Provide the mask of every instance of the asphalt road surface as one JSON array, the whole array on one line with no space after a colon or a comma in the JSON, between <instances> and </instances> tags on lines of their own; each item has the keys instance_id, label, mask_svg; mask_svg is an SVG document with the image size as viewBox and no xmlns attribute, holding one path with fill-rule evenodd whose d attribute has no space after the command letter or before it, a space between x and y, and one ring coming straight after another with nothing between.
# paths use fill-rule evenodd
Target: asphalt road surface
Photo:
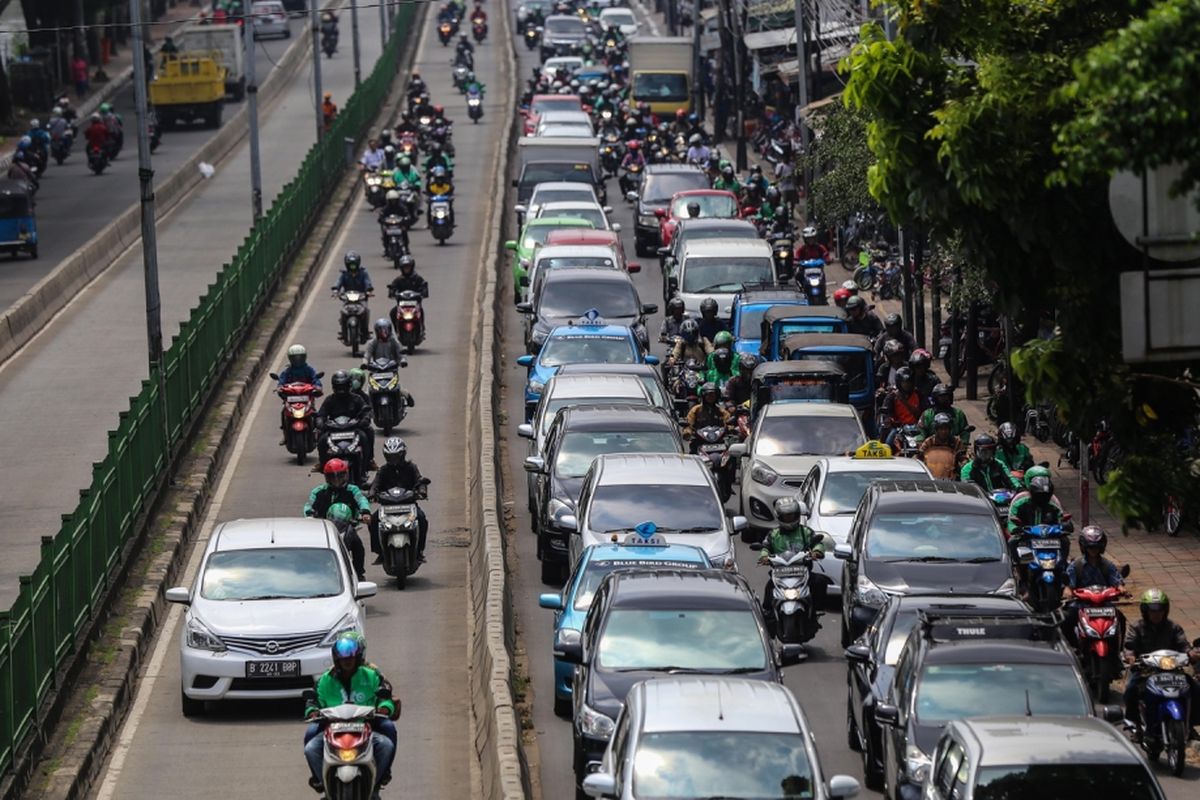
<instances>
[{"instance_id":1,"label":"asphalt road surface","mask_svg":"<svg viewBox=\"0 0 1200 800\"><path fill-rule=\"evenodd\" d=\"M39 559L38 538L58 531L61 515L75 509L79 490L91 484L91 465L107 453L107 431L116 427L119 412L127 409L129 397L137 394L147 371L142 251L140 245L127 250L107 272L88 287L15 356L0 366L0 414L10 415L0 469L0 543L7 553L0 568L0 607L6 607L16 595L19 575L30 573ZM245 140L219 166L214 177L200 185L157 225L157 237L164 348L226 261L232 257L248 232L252 221L248 145ZM260 122L264 209L297 170L316 135L309 68L301 67ZM342 103L353 91L353 65L348 32L335 58L322 60L323 86ZM122 156L120 172L79 179L98 193L89 202L103 209L107 194L120 186L136 193L135 150ZM360 14L363 73L367 74L381 52L377 13ZM172 152L174 139L164 139L164 151Z\"/></svg>"},{"instance_id":2,"label":"asphalt road surface","mask_svg":"<svg viewBox=\"0 0 1200 800\"><path fill-rule=\"evenodd\" d=\"M400 376L417 403L399 429L422 472L432 479L430 499L422 504L431 520L426 562L400 593L377 566L367 566L368 579L381 582L379 595L367 601L368 657L387 674L403 704L394 782L384 796L460 799L470 796L466 609L467 507L463 500L466 359L462 327L469 313L490 198L483 188L483 176L491 171L495 144L509 103L498 83L486 101L484 122L474 126L466 119L465 103L449 86L446 51L437 44L431 14L417 62L436 102L442 102L455 123L458 228L447 246L437 247L422 223L411 235L418 271L432 284L427 304L428 336ZM115 753L97 783L93 797L138 800L253 796L264 800L315 796L307 786L299 702L243 703L212 707L206 717L186 720L180 712L178 641L181 612L172 611L156 644ZM298 514L310 488L320 480L278 446L278 402L270 382L263 383L232 452L201 535L206 535L213 520ZM384 287L396 274L382 257L378 227L366 203L359 200L286 340L306 344L313 365L329 374L357 363L335 338L339 305L329 294L347 248L360 250L376 287ZM477 50L483 73L496 77L496 48L490 40ZM382 291L371 303L373 316L382 316L387 304Z\"/></svg>"},{"instance_id":3,"label":"asphalt road surface","mask_svg":"<svg viewBox=\"0 0 1200 800\"><path fill-rule=\"evenodd\" d=\"M88 169L83 132L88 121L80 120L80 133L67 160L60 166L51 160L36 197L36 210L39 240L39 258L34 260L22 255L14 259L0 259L0 308L6 308L14 303L63 259L87 241L139 198L137 169L136 118L133 87L132 82L115 95L112 104L124 121L126 136L121 153L99 177ZM170 175L217 132L196 123L164 131L162 141L153 158L154 169L160 180ZM256 48L256 76L260 86L291 45L306 46L304 19L290 19L292 38L259 39ZM242 103L228 102L224 110L224 123L241 108ZM308 80L308 67L302 67L298 74L300 81ZM350 60L347 52L338 57L343 61Z\"/></svg>"}]
</instances>

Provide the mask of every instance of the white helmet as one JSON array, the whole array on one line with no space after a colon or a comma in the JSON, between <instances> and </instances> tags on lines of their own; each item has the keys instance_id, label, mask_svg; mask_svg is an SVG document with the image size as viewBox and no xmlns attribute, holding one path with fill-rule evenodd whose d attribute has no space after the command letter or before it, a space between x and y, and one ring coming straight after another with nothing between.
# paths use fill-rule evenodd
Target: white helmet
<instances>
[{"instance_id":1,"label":"white helmet","mask_svg":"<svg viewBox=\"0 0 1200 800\"><path fill-rule=\"evenodd\" d=\"M385 198L388 202L396 201L400 201L400 193L395 189L391 189L386 193Z\"/></svg>"},{"instance_id":2,"label":"white helmet","mask_svg":"<svg viewBox=\"0 0 1200 800\"><path fill-rule=\"evenodd\" d=\"M52 115L58 116L62 114L62 107L57 105L52 108Z\"/></svg>"},{"instance_id":3,"label":"white helmet","mask_svg":"<svg viewBox=\"0 0 1200 800\"><path fill-rule=\"evenodd\" d=\"M813 226L808 226L803 229L802 234L802 238L811 238L817 236L817 229Z\"/></svg>"},{"instance_id":4,"label":"white helmet","mask_svg":"<svg viewBox=\"0 0 1200 800\"><path fill-rule=\"evenodd\" d=\"M41 124L38 119L35 118L30 121L30 127L32 130L36 130L40 128Z\"/></svg>"}]
</instances>

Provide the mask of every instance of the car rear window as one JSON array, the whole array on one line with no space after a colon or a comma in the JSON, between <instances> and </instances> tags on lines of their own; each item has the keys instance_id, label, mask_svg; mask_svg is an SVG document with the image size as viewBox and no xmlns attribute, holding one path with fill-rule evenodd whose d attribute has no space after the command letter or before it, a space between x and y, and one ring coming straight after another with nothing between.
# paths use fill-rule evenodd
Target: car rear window
<instances>
[{"instance_id":1,"label":"car rear window","mask_svg":"<svg viewBox=\"0 0 1200 800\"><path fill-rule=\"evenodd\" d=\"M603 454L650 453L679 453L679 447L674 435L668 431L642 431L629 432L613 431L583 431L568 433L560 446L554 466L556 474L562 477L582 477L596 457Z\"/></svg>"},{"instance_id":2,"label":"car rear window","mask_svg":"<svg viewBox=\"0 0 1200 800\"><path fill-rule=\"evenodd\" d=\"M593 493L589 512L588 527L596 533L630 531L642 522L651 521L656 524L659 532L711 532L724 527L724 515L716 494L708 485L675 485L642 483L600 485Z\"/></svg>"},{"instance_id":3,"label":"car rear window","mask_svg":"<svg viewBox=\"0 0 1200 800\"><path fill-rule=\"evenodd\" d=\"M650 174L646 176L646 184L643 194L643 201L652 204L667 204L676 193L689 190L710 188L707 177L699 171L693 172L692 171Z\"/></svg>"},{"instance_id":4,"label":"car rear window","mask_svg":"<svg viewBox=\"0 0 1200 800\"><path fill-rule=\"evenodd\" d=\"M1074 666L1070 664L1019 664L927 664L919 679L916 697L916 716L921 725L936 725L971 716L1024 715L1031 712L1035 715L1061 714L1086 716L1092 713L1090 703L1079 684ZM1043 794L1039 791L1038 796L1059 798L1058 794Z\"/></svg>"},{"instance_id":5,"label":"car rear window","mask_svg":"<svg viewBox=\"0 0 1200 800\"><path fill-rule=\"evenodd\" d=\"M1063 763L983 767L979 769L973 794L974 800L1027 800L1031 798L1052 797L1056 800L1093 800L1098 797L1119 797L1125 800L1158 800L1160 795L1146 769L1139 764L1107 764Z\"/></svg>"},{"instance_id":6,"label":"car rear window","mask_svg":"<svg viewBox=\"0 0 1200 800\"><path fill-rule=\"evenodd\" d=\"M867 558L899 562L922 562L955 561L975 562L1000 561L1003 555L1003 539L994 516L989 514L885 513L876 514L870 522L866 538Z\"/></svg>"}]
</instances>

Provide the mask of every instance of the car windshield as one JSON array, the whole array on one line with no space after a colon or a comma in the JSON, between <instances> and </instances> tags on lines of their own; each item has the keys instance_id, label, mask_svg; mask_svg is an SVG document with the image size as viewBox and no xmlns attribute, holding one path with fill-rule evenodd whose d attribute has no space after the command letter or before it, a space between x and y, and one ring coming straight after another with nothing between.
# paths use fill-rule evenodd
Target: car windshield
<instances>
[{"instance_id":1,"label":"car windshield","mask_svg":"<svg viewBox=\"0 0 1200 800\"><path fill-rule=\"evenodd\" d=\"M602 485L596 488L591 500L588 524L589 529L598 533L606 533L631 530L642 522L654 521L660 531L709 532L724 529L724 516L717 495L709 485L676 485L643 483L633 484Z\"/></svg>"},{"instance_id":2,"label":"car windshield","mask_svg":"<svg viewBox=\"0 0 1200 800\"><path fill-rule=\"evenodd\" d=\"M546 20L544 24L545 32L555 34L574 34L583 35L585 32L585 23L576 17L551 17Z\"/></svg>"},{"instance_id":3,"label":"car windshield","mask_svg":"<svg viewBox=\"0 0 1200 800\"><path fill-rule=\"evenodd\" d=\"M641 800L692 800L711 797L763 800L800 800L814 797L814 779L803 740L799 734L712 731L692 732L647 733L640 739L633 764L634 795Z\"/></svg>"},{"instance_id":4,"label":"car windshield","mask_svg":"<svg viewBox=\"0 0 1200 800\"><path fill-rule=\"evenodd\" d=\"M533 101L531 109L534 113L541 114L548 111L582 111L581 103L578 97L564 98L539 98Z\"/></svg>"},{"instance_id":5,"label":"car windshield","mask_svg":"<svg viewBox=\"0 0 1200 800\"><path fill-rule=\"evenodd\" d=\"M765 305L752 305L742 306L740 313L738 331L737 335L739 339L746 338L758 340L761 336L762 320L767 310L773 306Z\"/></svg>"},{"instance_id":6,"label":"car windshield","mask_svg":"<svg viewBox=\"0 0 1200 800\"><path fill-rule=\"evenodd\" d=\"M635 363L634 350L627 336L587 336L571 335L551 337L544 345L538 359L540 366L555 367L575 363Z\"/></svg>"},{"instance_id":7,"label":"car windshield","mask_svg":"<svg viewBox=\"0 0 1200 800\"><path fill-rule=\"evenodd\" d=\"M880 513L872 519L866 537L867 558L894 561L934 561L1001 560L1004 551L1003 540L994 515L986 514Z\"/></svg>"},{"instance_id":8,"label":"car windshield","mask_svg":"<svg viewBox=\"0 0 1200 800\"><path fill-rule=\"evenodd\" d=\"M743 610L668 610L616 609L611 612L600 636L597 650L599 667L612 670L635 670L673 667L684 671L717 672L732 670L766 669L766 648L754 614L748 606Z\"/></svg>"},{"instance_id":9,"label":"car windshield","mask_svg":"<svg viewBox=\"0 0 1200 800\"><path fill-rule=\"evenodd\" d=\"M538 269L564 267L599 267L616 268L616 264L613 258L599 256L557 256L538 259L537 264Z\"/></svg>"},{"instance_id":10,"label":"car windshield","mask_svg":"<svg viewBox=\"0 0 1200 800\"><path fill-rule=\"evenodd\" d=\"M544 189L535 191L531 203L541 206L549 203L567 201L581 201L594 202L595 198L592 192L579 189Z\"/></svg>"},{"instance_id":11,"label":"car windshield","mask_svg":"<svg viewBox=\"0 0 1200 800\"><path fill-rule=\"evenodd\" d=\"M850 472L829 472L826 476L819 505L819 513L823 516L853 514L868 486L874 480L894 479L901 477L907 480L930 480L927 476L920 472L910 472L861 470Z\"/></svg>"},{"instance_id":12,"label":"car windshield","mask_svg":"<svg viewBox=\"0 0 1200 800\"><path fill-rule=\"evenodd\" d=\"M780 416L768 416L762 422L755 439L754 454L759 456L814 455L824 456L843 455L863 444L865 438L855 417L801 416Z\"/></svg>"},{"instance_id":13,"label":"car windshield","mask_svg":"<svg viewBox=\"0 0 1200 800\"><path fill-rule=\"evenodd\" d=\"M691 257L685 261L682 282L682 291L687 293L714 292L730 293L740 291L745 283L771 283L774 279L774 269L770 258L762 257Z\"/></svg>"},{"instance_id":14,"label":"car windshield","mask_svg":"<svg viewBox=\"0 0 1200 800\"><path fill-rule=\"evenodd\" d=\"M643 72L634 74L634 79L631 96L635 101L660 102L685 102L688 98L688 83L686 75L679 73L663 73Z\"/></svg>"},{"instance_id":15,"label":"car windshield","mask_svg":"<svg viewBox=\"0 0 1200 800\"><path fill-rule=\"evenodd\" d=\"M868 358L866 351L851 352L825 353L798 351L791 354L791 360L820 361L834 363L842 367L847 377L847 384L851 392L862 391L867 388Z\"/></svg>"},{"instance_id":16,"label":"car windshield","mask_svg":"<svg viewBox=\"0 0 1200 800\"><path fill-rule=\"evenodd\" d=\"M601 14L601 22L608 24L622 26L636 25L636 19L631 12L625 11L614 10L609 12Z\"/></svg>"},{"instance_id":17,"label":"car windshield","mask_svg":"<svg viewBox=\"0 0 1200 800\"><path fill-rule=\"evenodd\" d=\"M584 475L595 457L602 454L621 453L679 453L679 445L672 432L647 430L643 431L622 432L616 431L608 432L592 431L568 433L560 446L554 466L556 475L563 477L579 477Z\"/></svg>"},{"instance_id":18,"label":"car windshield","mask_svg":"<svg viewBox=\"0 0 1200 800\"><path fill-rule=\"evenodd\" d=\"M597 207L582 207L570 209L569 214L572 218L581 218L589 221L593 229L607 229L607 220L603 211ZM543 217L559 215L565 212L549 209L543 205L539 211L539 216Z\"/></svg>"},{"instance_id":19,"label":"car windshield","mask_svg":"<svg viewBox=\"0 0 1200 800\"><path fill-rule=\"evenodd\" d=\"M1160 795L1145 767L1140 764L1090 764L1076 763L1067 763L979 767L973 794L974 800L1027 800L1031 798L1054 798L1058 800L1093 800L1098 797L1119 797L1125 800L1158 800Z\"/></svg>"},{"instance_id":20,"label":"car windshield","mask_svg":"<svg viewBox=\"0 0 1200 800\"><path fill-rule=\"evenodd\" d=\"M709 188L706 176L698 171L675 172L652 174L647 175L643 195L643 202L651 204L659 204L666 205L676 193L689 190Z\"/></svg>"},{"instance_id":21,"label":"car windshield","mask_svg":"<svg viewBox=\"0 0 1200 800\"><path fill-rule=\"evenodd\" d=\"M693 218L686 208L692 204L698 204L700 208L700 218L714 217L723 218L733 218L737 212L737 206L734 198L726 195L685 195L674 200L672 206L672 215L678 218Z\"/></svg>"},{"instance_id":22,"label":"car windshield","mask_svg":"<svg viewBox=\"0 0 1200 800\"><path fill-rule=\"evenodd\" d=\"M527 250L532 250L537 246L543 244L550 232L567 228L577 228L581 227L588 228L594 227L591 223L573 217L571 221L558 222L540 225L527 225L525 232L525 236L522 243L522 247Z\"/></svg>"},{"instance_id":23,"label":"car windshield","mask_svg":"<svg viewBox=\"0 0 1200 800\"><path fill-rule=\"evenodd\" d=\"M337 596L343 590L341 573L335 551L324 548L292 548L264 548L213 552L209 557L202 577L200 593L203 598L216 601L243 601L273 599L294 599Z\"/></svg>"},{"instance_id":24,"label":"car windshield","mask_svg":"<svg viewBox=\"0 0 1200 800\"><path fill-rule=\"evenodd\" d=\"M639 313L638 299L631 282L625 281L584 281L573 279L552 282L548 280L541 297L538 312L542 317L578 317L593 309L597 310L600 316L605 318L636 317Z\"/></svg>"},{"instance_id":25,"label":"car windshield","mask_svg":"<svg viewBox=\"0 0 1200 800\"><path fill-rule=\"evenodd\" d=\"M920 677L916 697L916 718L923 725L942 725L952 720L976 716L1023 715L1030 711L1038 715L1088 715L1092 713L1090 702L1079 684L1075 667L1070 664L927 664Z\"/></svg>"},{"instance_id":26,"label":"car windshield","mask_svg":"<svg viewBox=\"0 0 1200 800\"><path fill-rule=\"evenodd\" d=\"M593 560L588 563L575 588L575 598L573 604L575 610L586 612L590 608L592 600L604 577L618 569L649 568L653 569L696 570L710 566L708 562L637 558L637 559L605 560Z\"/></svg>"}]
</instances>

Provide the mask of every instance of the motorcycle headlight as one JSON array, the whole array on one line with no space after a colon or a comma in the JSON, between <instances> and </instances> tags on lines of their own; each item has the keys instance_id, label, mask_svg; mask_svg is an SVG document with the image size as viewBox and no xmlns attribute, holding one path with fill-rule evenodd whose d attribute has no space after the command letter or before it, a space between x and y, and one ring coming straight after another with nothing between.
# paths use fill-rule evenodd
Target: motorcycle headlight
<instances>
[{"instance_id":1,"label":"motorcycle headlight","mask_svg":"<svg viewBox=\"0 0 1200 800\"><path fill-rule=\"evenodd\" d=\"M821 287L824 283L824 275L809 275L805 277L807 282L810 287Z\"/></svg>"},{"instance_id":2,"label":"motorcycle headlight","mask_svg":"<svg viewBox=\"0 0 1200 800\"><path fill-rule=\"evenodd\" d=\"M606 740L610 738L614 728L614 720L584 704L581 704L578 722L581 733L591 737Z\"/></svg>"},{"instance_id":3,"label":"motorcycle headlight","mask_svg":"<svg viewBox=\"0 0 1200 800\"><path fill-rule=\"evenodd\" d=\"M782 591L782 596L784 600L792 601L801 599L801 591L797 588L789 588Z\"/></svg>"},{"instance_id":4,"label":"motorcycle headlight","mask_svg":"<svg viewBox=\"0 0 1200 800\"><path fill-rule=\"evenodd\" d=\"M357 610L348 612L332 627L327 635L322 641L320 647L331 647L335 641L338 635L346 631L353 631L362 632L361 622Z\"/></svg>"},{"instance_id":5,"label":"motorcycle headlight","mask_svg":"<svg viewBox=\"0 0 1200 800\"><path fill-rule=\"evenodd\" d=\"M930 757L914 745L910 744L906 746L904 771L906 777L911 783L922 784L928 779L931 762Z\"/></svg>"},{"instance_id":6,"label":"motorcycle headlight","mask_svg":"<svg viewBox=\"0 0 1200 800\"><path fill-rule=\"evenodd\" d=\"M188 647L213 652L223 652L227 649L222 640L195 617L189 617L186 624L186 642Z\"/></svg>"},{"instance_id":7,"label":"motorcycle headlight","mask_svg":"<svg viewBox=\"0 0 1200 800\"><path fill-rule=\"evenodd\" d=\"M1048 571L1056 570L1057 564L1057 558L1051 557L1053 558L1039 558L1038 563L1041 569Z\"/></svg>"},{"instance_id":8,"label":"motorcycle headlight","mask_svg":"<svg viewBox=\"0 0 1200 800\"><path fill-rule=\"evenodd\" d=\"M860 604L873 607L879 607L886 601L886 594L866 576L860 574L857 578L855 592L856 599Z\"/></svg>"},{"instance_id":9,"label":"motorcycle headlight","mask_svg":"<svg viewBox=\"0 0 1200 800\"><path fill-rule=\"evenodd\" d=\"M1015 596L1016 592L1016 584L1015 579L1011 577L1007 579L995 590L990 594L1001 595Z\"/></svg>"},{"instance_id":10,"label":"motorcycle headlight","mask_svg":"<svg viewBox=\"0 0 1200 800\"><path fill-rule=\"evenodd\" d=\"M779 476L772 468L761 462L755 461L751 468L750 475L752 480L766 486L771 486L778 480Z\"/></svg>"}]
</instances>

